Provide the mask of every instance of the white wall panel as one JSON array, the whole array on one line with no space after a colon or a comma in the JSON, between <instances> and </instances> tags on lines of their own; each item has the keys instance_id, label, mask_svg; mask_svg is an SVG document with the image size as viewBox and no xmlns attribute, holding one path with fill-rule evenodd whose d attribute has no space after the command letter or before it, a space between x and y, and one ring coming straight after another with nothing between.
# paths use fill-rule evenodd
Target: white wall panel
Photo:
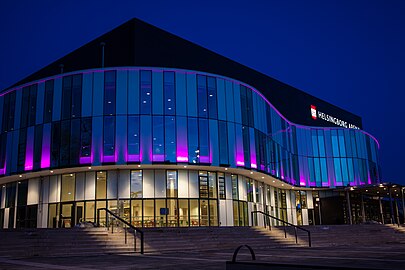
<instances>
[{"instance_id":1,"label":"white wall panel","mask_svg":"<svg viewBox=\"0 0 405 270\"><path fill-rule=\"evenodd\" d=\"M130 198L130 170L120 170L118 182L118 197L121 198Z\"/></svg>"},{"instance_id":2,"label":"white wall panel","mask_svg":"<svg viewBox=\"0 0 405 270\"><path fill-rule=\"evenodd\" d=\"M146 198L154 198L154 171L152 170L143 170L143 197Z\"/></svg>"},{"instance_id":3,"label":"white wall panel","mask_svg":"<svg viewBox=\"0 0 405 270\"><path fill-rule=\"evenodd\" d=\"M179 170L178 173L178 197L181 198L188 198L189 194L189 189L188 176L188 172L185 170Z\"/></svg>"},{"instance_id":4,"label":"white wall panel","mask_svg":"<svg viewBox=\"0 0 405 270\"><path fill-rule=\"evenodd\" d=\"M226 226L233 226L234 219L233 218L233 200L228 199L227 201L226 199L226 208L227 222Z\"/></svg>"},{"instance_id":5,"label":"white wall panel","mask_svg":"<svg viewBox=\"0 0 405 270\"><path fill-rule=\"evenodd\" d=\"M85 200L94 200L95 198L95 172L88 172L86 173L85 188Z\"/></svg>"},{"instance_id":6,"label":"white wall panel","mask_svg":"<svg viewBox=\"0 0 405 270\"><path fill-rule=\"evenodd\" d=\"M34 205L39 203L40 187L40 179L38 178L34 178L36 179L30 179L28 182L28 190L27 201L27 205Z\"/></svg>"},{"instance_id":7,"label":"white wall panel","mask_svg":"<svg viewBox=\"0 0 405 270\"><path fill-rule=\"evenodd\" d=\"M220 200L219 209L219 218L220 226L227 226L227 214L226 216L227 211L226 204L226 200Z\"/></svg>"}]
</instances>

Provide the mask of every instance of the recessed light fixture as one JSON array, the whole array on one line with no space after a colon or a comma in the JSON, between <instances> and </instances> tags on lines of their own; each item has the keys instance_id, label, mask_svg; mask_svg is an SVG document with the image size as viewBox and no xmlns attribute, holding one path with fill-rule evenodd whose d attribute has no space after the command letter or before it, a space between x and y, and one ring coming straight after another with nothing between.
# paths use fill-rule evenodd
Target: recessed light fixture
<instances>
[{"instance_id":1,"label":"recessed light fixture","mask_svg":"<svg viewBox=\"0 0 405 270\"><path fill-rule=\"evenodd\" d=\"M263 179L264 179L264 176L260 177Z\"/></svg>"},{"instance_id":2,"label":"recessed light fixture","mask_svg":"<svg viewBox=\"0 0 405 270\"><path fill-rule=\"evenodd\" d=\"M138 168L142 167L140 166L142 165L138 165Z\"/></svg>"},{"instance_id":3,"label":"recessed light fixture","mask_svg":"<svg viewBox=\"0 0 405 270\"><path fill-rule=\"evenodd\" d=\"M55 171L51 170L50 173L53 173Z\"/></svg>"},{"instance_id":4,"label":"recessed light fixture","mask_svg":"<svg viewBox=\"0 0 405 270\"><path fill-rule=\"evenodd\" d=\"M184 164L184 168L187 168L186 164L185 166Z\"/></svg>"},{"instance_id":5,"label":"recessed light fixture","mask_svg":"<svg viewBox=\"0 0 405 270\"><path fill-rule=\"evenodd\" d=\"M251 174L253 174L252 170L250 173Z\"/></svg>"},{"instance_id":6,"label":"recessed light fixture","mask_svg":"<svg viewBox=\"0 0 405 270\"><path fill-rule=\"evenodd\" d=\"M275 180L271 181L274 183L275 183Z\"/></svg>"},{"instance_id":7,"label":"recessed light fixture","mask_svg":"<svg viewBox=\"0 0 405 270\"><path fill-rule=\"evenodd\" d=\"M225 170L228 170L228 168L225 168Z\"/></svg>"},{"instance_id":8,"label":"recessed light fixture","mask_svg":"<svg viewBox=\"0 0 405 270\"><path fill-rule=\"evenodd\" d=\"M284 184L281 184L281 186L284 186Z\"/></svg>"},{"instance_id":9,"label":"recessed light fixture","mask_svg":"<svg viewBox=\"0 0 405 270\"><path fill-rule=\"evenodd\" d=\"M93 167L88 167L88 169L91 169Z\"/></svg>"}]
</instances>

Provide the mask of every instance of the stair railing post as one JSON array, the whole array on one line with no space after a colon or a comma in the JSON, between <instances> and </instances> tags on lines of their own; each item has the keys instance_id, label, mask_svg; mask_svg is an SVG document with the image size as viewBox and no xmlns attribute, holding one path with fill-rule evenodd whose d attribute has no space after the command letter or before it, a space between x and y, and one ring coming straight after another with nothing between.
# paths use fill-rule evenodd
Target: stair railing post
<instances>
[{"instance_id":1,"label":"stair railing post","mask_svg":"<svg viewBox=\"0 0 405 270\"><path fill-rule=\"evenodd\" d=\"M295 232L295 236L296 244L298 244L297 230L297 227L294 227Z\"/></svg>"},{"instance_id":2,"label":"stair railing post","mask_svg":"<svg viewBox=\"0 0 405 270\"><path fill-rule=\"evenodd\" d=\"M254 213L252 210L251 214L251 218L252 228L254 225L253 223L254 221L253 215Z\"/></svg>"},{"instance_id":3,"label":"stair railing post","mask_svg":"<svg viewBox=\"0 0 405 270\"><path fill-rule=\"evenodd\" d=\"M124 228L125 240L125 244L127 244L127 229L125 224L124 223Z\"/></svg>"},{"instance_id":4,"label":"stair railing post","mask_svg":"<svg viewBox=\"0 0 405 270\"><path fill-rule=\"evenodd\" d=\"M141 235L141 254L144 254L144 236L142 232Z\"/></svg>"},{"instance_id":5,"label":"stair railing post","mask_svg":"<svg viewBox=\"0 0 405 270\"><path fill-rule=\"evenodd\" d=\"M100 209L97 209L97 226L100 227Z\"/></svg>"},{"instance_id":6,"label":"stair railing post","mask_svg":"<svg viewBox=\"0 0 405 270\"><path fill-rule=\"evenodd\" d=\"M283 221L283 225L284 229L285 238L287 238L286 230L286 226L285 221Z\"/></svg>"}]
</instances>

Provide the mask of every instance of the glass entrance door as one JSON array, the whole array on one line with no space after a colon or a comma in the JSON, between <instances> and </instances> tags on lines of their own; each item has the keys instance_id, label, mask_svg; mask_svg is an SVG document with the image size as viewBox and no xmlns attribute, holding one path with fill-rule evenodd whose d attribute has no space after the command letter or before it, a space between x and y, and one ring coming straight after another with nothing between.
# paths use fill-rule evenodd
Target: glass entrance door
<instances>
[{"instance_id":1,"label":"glass entrance door","mask_svg":"<svg viewBox=\"0 0 405 270\"><path fill-rule=\"evenodd\" d=\"M62 228L70 228L74 226L75 218L74 204L72 203L61 203L61 207L60 226Z\"/></svg>"}]
</instances>

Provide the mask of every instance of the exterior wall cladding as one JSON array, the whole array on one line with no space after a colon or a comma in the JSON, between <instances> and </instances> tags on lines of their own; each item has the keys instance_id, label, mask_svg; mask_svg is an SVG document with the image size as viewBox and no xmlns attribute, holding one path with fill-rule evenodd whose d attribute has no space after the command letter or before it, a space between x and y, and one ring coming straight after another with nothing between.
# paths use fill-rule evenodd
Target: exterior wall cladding
<instances>
[{"instance_id":1,"label":"exterior wall cladding","mask_svg":"<svg viewBox=\"0 0 405 270\"><path fill-rule=\"evenodd\" d=\"M94 209L108 205L117 207L117 199L128 201L144 198L143 206L132 206L132 221L158 227L160 220L159 208L178 208L182 202L190 205L194 202L200 211L190 208L184 224L195 225L241 225L248 224L248 211L255 208L245 203L256 203L256 209L266 209L279 201L278 216L282 216L283 200L286 208L294 213L296 194L291 193L291 187L332 187L378 183L377 142L363 131L356 129L305 127L290 123L253 87L232 79L196 71L153 68L122 67L109 69L89 70L51 77L12 89L1 96L3 106L0 161L3 186L1 206L4 226L27 226L33 218L39 227L52 227L59 222L48 221L53 214L57 220L62 203L72 202L86 209L87 220L94 220ZM18 208L39 204L42 210L40 218L19 217ZM295 215L289 215L287 210L284 217L296 222ZM167 220L160 225L174 224L166 214ZM204 202L211 210L203 214ZM105 170L105 179L98 174ZM23 215L27 215L31 210L25 209ZM40 215L37 209L33 214ZM14 223L9 219L15 217ZM55 210L51 209L56 202Z\"/></svg>"},{"instance_id":2,"label":"exterior wall cladding","mask_svg":"<svg viewBox=\"0 0 405 270\"><path fill-rule=\"evenodd\" d=\"M3 91L0 95L0 184L0 228L27 227L70 227L84 220L94 222L97 208L104 207L115 209L137 226L235 226L251 224L249 211L262 210L296 224L310 224L314 222L314 205L312 198L318 189L373 184L379 183L378 142L371 136L359 129L302 126L289 122L264 96L259 89L233 78L192 70L157 67L135 67L131 66L83 70L44 78Z\"/></svg>"}]
</instances>

